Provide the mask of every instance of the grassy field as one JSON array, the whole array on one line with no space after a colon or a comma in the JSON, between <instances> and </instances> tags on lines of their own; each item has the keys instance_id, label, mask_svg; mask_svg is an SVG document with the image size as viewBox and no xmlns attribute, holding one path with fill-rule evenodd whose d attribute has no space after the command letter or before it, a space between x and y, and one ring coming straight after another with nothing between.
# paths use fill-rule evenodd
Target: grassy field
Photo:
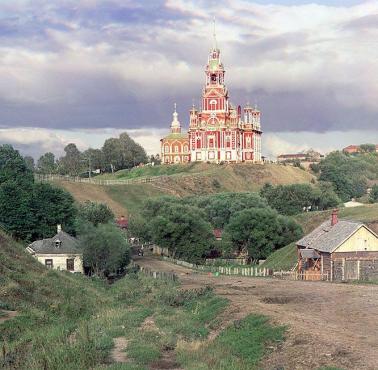
<instances>
[{"instance_id":1,"label":"grassy field","mask_svg":"<svg viewBox=\"0 0 378 370\"><path fill-rule=\"evenodd\" d=\"M263 267L279 270L289 270L297 263L297 253L295 243L293 243L278 250L270 255L262 266ZM339 218L368 223L378 221L378 204L371 204L353 208L341 208L339 212ZM309 233L323 222L330 218L332 210L327 210L327 211L303 213L294 217L296 220L302 227L305 234Z\"/></svg>"},{"instance_id":2,"label":"grassy field","mask_svg":"<svg viewBox=\"0 0 378 370\"><path fill-rule=\"evenodd\" d=\"M163 195L180 196L208 194L223 192L257 191L267 182L274 184L310 183L314 178L310 173L294 167L270 164L264 165L243 164L227 165L220 165L201 163L192 163L187 165L157 166L152 167L147 166L127 171L120 171L114 174L102 175L96 178L131 178L167 175L168 176L153 183L126 185L104 186L64 182L65 181L55 183L65 188L80 202L87 200L106 202L117 216L126 215L140 212L144 199Z\"/></svg>"},{"instance_id":3,"label":"grassy field","mask_svg":"<svg viewBox=\"0 0 378 370\"><path fill-rule=\"evenodd\" d=\"M212 341L207 339L210 333L218 332L222 326L221 315L228 307L228 301L215 295L211 288L183 291L173 282L151 279L139 274L132 273L110 286L101 281L63 272L47 270L24 251L22 247L0 232L0 308L17 311L16 317L0 323L0 345L2 349L0 368L33 370L48 369L80 370L85 369L131 369L138 370L154 368L219 369L244 370L258 368L259 361L266 354L271 343L283 340L284 328L272 326L266 317L252 315L224 330ZM120 348L117 343L125 343Z\"/></svg>"}]
</instances>

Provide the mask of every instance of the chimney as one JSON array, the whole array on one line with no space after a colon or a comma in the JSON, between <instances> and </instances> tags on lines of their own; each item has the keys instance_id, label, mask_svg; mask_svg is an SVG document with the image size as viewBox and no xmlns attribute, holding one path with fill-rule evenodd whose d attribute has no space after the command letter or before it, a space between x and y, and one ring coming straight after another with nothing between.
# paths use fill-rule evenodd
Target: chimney
<instances>
[{"instance_id":1,"label":"chimney","mask_svg":"<svg viewBox=\"0 0 378 370\"><path fill-rule=\"evenodd\" d=\"M62 231L62 227L61 224L58 224L57 227L57 233L58 233Z\"/></svg>"},{"instance_id":2,"label":"chimney","mask_svg":"<svg viewBox=\"0 0 378 370\"><path fill-rule=\"evenodd\" d=\"M334 209L332 212L331 219L331 226L333 226L337 224L338 222L338 209Z\"/></svg>"}]
</instances>

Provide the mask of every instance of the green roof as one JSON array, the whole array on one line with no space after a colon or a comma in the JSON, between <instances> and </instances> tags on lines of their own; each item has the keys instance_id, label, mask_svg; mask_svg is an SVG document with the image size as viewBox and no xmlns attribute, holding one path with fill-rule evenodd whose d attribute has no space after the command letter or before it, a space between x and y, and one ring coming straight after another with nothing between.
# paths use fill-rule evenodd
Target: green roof
<instances>
[{"instance_id":1,"label":"green roof","mask_svg":"<svg viewBox=\"0 0 378 370\"><path fill-rule=\"evenodd\" d=\"M168 135L163 138L165 139L188 139L188 135L187 134L179 133L172 133L168 134Z\"/></svg>"}]
</instances>

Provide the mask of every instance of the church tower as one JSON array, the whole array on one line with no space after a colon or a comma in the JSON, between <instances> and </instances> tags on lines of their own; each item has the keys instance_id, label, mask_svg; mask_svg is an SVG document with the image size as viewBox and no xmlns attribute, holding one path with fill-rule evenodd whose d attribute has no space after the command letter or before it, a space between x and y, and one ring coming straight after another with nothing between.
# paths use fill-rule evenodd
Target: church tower
<instances>
[{"instance_id":1,"label":"church tower","mask_svg":"<svg viewBox=\"0 0 378 370\"><path fill-rule=\"evenodd\" d=\"M162 140L162 153L163 163L176 163L188 161L197 161L218 163L223 162L235 163L244 162L261 163L261 137L262 133L260 122L261 113L257 106L253 108L248 104L243 110L241 106L233 106L229 100L228 90L225 84L225 71L217 43L214 22L213 44L209 52L205 72L205 82L202 90L201 103L198 109L193 105L189 117L189 130L186 143L182 142L172 147L171 140L174 134L176 139L180 136L182 141L181 127L175 107L171 129L171 134ZM183 148L181 155L174 151L181 147L189 148L187 153Z\"/></svg>"},{"instance_id":2,"label":"church tower","mask_svg":"<svg viewBox=\"0 0 378 370\"><path fill-rule=\"evenodd\" d=\"M173 119L170 128L170 132L167 136L160 140L161 142L161 160L163 164L182 163L186 163L190 161L189 145L188 140L188 135L181 132L181 125L178 119L177 107L175 102L174 106Z\"/></svg>"}]
</instances>

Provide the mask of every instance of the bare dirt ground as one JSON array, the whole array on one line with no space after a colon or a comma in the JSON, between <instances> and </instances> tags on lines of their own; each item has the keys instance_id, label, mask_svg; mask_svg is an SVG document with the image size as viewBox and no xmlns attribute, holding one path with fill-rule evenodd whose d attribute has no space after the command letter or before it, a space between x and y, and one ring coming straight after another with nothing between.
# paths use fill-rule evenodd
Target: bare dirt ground
<instances>
[{"instance_id":1,"label":"bare dirt ground","mask_svg":"<svg viewBox=\"0 0 378 370\"><path fill-rule=\"evenodd\" d=\"M125 351L126 351L128 343L127 339L123 337L116 337L118 338L114 338L114 346L111 353L111 358L113 362L120 363L127 363L128 359Z\"/></svg>"},{"instance_id":2,"label":"bare dirt ground","mask_svg":"<svg viewBox=\"0 0 378 370\"><path fill-rule=\"evenodd\" d=\"M58 184L71 193L75 200L81 203L87 201L101 202L107 204L117 217L123 216L127 216L127 210L118 203L112 199L105 191L104 187L97 185L81 183L73 183L66 181L62 181Z\"/></svg>"},{"instance_id":3,"label":"bare dirt ground","mask_svg":"<svg viewBox=\"0 0 378 370\"><path fill-rule=\"evenodd\" d=\"M322 366L337 366L344 369L363 370L378 370L378 286L278 280L274 279L221 276L217 277L197 272L151 257L142 257L135 262L156 271L168 271L177 273L184 289L196 288L206 285L214 287L216 293L229 299L231 303L224 318L224 326L251 313L263 314L269 316L274 324L287 326L286 341L282 344L271 348L271 352L262 362L261 369L284 369L293 370L316 369Z\"/></svg>"},{"instance_id":4,"label":"bare dirt ground","mask_svg":"<svg viewBox=\"0 0 378 370\"><path fill-rule=\"evenodd\" d=\"M7 321L13 318L18 315L17 311L0 310L0 312L2 315L0 317L0 323Z\"/></svg>"}]
</instances>

